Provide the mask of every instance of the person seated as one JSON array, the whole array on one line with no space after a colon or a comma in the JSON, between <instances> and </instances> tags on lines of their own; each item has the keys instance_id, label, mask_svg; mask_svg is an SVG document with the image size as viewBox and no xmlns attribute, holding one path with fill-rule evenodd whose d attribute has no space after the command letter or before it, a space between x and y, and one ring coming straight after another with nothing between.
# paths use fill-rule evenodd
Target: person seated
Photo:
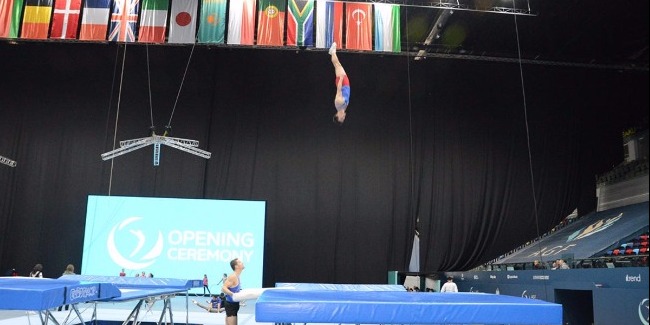
<instances>
[{"instance_id":1,"label":"person seated","mask_svg":"<svg viewBox=\"0 0 650 325\"><path fill-rule=\"evenodd\" d=\"M222 296L213 295L212 294L211 299L212 300L206 301L209 305L204 305L199 303L195 300L192 300L193 303L199 307L202 308L211 313L220 313L223 311L222 306Z\"/></svg>"}]
</instances>

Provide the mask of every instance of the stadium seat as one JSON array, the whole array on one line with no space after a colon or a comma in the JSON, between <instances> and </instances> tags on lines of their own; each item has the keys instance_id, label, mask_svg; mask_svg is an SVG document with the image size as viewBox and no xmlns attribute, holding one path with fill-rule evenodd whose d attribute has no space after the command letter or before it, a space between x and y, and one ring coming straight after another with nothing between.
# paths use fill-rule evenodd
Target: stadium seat
<instances>
[{"instance_id":1,"label":"stadium seat","mask_svg":"<svg viewBox=\"0 0 650 325\"><path fill-rule=\"evenodd\" d=\"M638 255L640 250L638 249L640 248L635 248L634 250L633 248L633 253L636 255Z\"/></svg>"},{"instance_id":2,"label":"stadium seat","mask_svg":"<svg viewBox=\"0 0 650 325\"><path fill-rule=\"evenodd\" d=\"M633 254L633 250L630 246L630 248L627 248L625 251L625 255L631 255Z\"/></svg>"}]
</instances>

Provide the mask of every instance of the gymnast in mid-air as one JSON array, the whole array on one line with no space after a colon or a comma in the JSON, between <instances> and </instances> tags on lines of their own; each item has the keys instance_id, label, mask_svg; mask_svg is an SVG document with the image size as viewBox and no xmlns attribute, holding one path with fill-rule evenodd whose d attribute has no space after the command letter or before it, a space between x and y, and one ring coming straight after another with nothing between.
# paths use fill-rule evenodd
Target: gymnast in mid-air
<instances>
[{"instance_id":1,"label":"gymnast in mid-air","mask_svg":"<svg viewBox=\"0 0 650 325\"><path fill-rule=\"evenodd\" d=\"M350 98L350 83L346 73L337 56L336 51L337 43L333 42L329 50L329 53L331 57L331 61L334 67L336 77L335 82L337 89L334 102L335 107L337 111L333 118L335 123L342 124L346 117L346 110L348 106Z\"/></svg>"}]
</instances>

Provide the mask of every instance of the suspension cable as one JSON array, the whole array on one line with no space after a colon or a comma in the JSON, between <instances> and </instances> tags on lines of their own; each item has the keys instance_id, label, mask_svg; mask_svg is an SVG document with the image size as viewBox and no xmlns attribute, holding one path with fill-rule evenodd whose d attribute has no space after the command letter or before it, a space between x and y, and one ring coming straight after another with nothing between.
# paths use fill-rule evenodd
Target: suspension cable
<instances>
[{"instance_id":1,"label":"suspension cable","mask_svg":"<svg viewBox=\"0 0 650 325\"><path fill-rule=\"evenodd\" d=\"M176 98L168 124L166 126L167 130L171 128L171 123L180 95L183 85L191 60L194 49L196 45L195 41L192 46L191 50L181 82Z\"/></svg>"},{"instance_id":2,"label":"suspension cable","mask_svg":"<svg viewBox=\"0 0 650 325\"><path fill-rule=\"evenodd\" d=\"M531 184L531 190L533 202L535 225L537 238L540 238L540 232L538 210L538 203L536 197L535 183L531 149L530 140L530 133L528 120L524 77L523 76L523 68L521 56L521 51L517 19L516 15L513 15L514 21L517 45L518 61L522 94L524 117L527 144L529 168ZM541 251L541 245L539 239L536 244L537 245L540 262L542 266L542 272L545 272L544 261ZM545 290L545 297L548 297L548 286L545 282L544 286ZM515 1L513 0L513 7Z\"/></svg>"},{"instance_id":3,"label":"suspension cable","mask_svg":"<svg viewBox=\"0 0 650 325\"><path fill-rule=\"evenodd\" d=\"M409 160L410 183L411 216L414 220L415 224L414 232L416 236L418 232L418 224L419 222L415 212L416 211L415 188L415 170L414 163L415 165L413 142L413 128L412 109L411 86L410 61L411 60L410 53L409 31L408 16L408 6L405 9L406 26L405 30L406 34L406 49L407 53L406 57L407 67L407 77L408 99L409 121ZM419 255L418 257L418 265L419 263Z\"/></svg>"},{"instance_id":4,"label":"suspension cable","mask_svg":"<svg viewBox=\"0 0 650 325\"><path fill-rule=\"evenodd\" d=\"M118 96L115 121L113 141L113 150L115 150L117 141L117 130L118 126L121 98L125 64L127 45L126 41L124 44L124 50L122 63L120 76L120 80L118 90ZM114 159L111 159L111 166L109 180L109 185L108 194L110 197L112 187L112 183L114 163ZM118 46L119 49L119 43Z\"/></svg>"},{"instance_id":5,"label":"suspension cable","mask_svg":"<svg viewBox=\"0 0 650 325\"><path fill-rule=\"evenodd\" d=\"M146 50L147 68L148 88L150 112L151 127L153 133L154 130L154 125L153 110L152 101L151 88L150 67L148 44L146 44Z\"/></svg>"}]
</instances>

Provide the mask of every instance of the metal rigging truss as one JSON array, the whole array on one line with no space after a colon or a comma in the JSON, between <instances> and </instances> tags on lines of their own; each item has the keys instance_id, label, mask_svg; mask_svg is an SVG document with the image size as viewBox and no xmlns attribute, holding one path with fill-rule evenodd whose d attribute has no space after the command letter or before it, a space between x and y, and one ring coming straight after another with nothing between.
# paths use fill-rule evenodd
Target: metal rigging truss
<instances>
[{"instance_id":1,"label":"metal rigging truss","mask_svg":"<svg viewBox=\"0 0 650 325\"><path fill-rule=\"evenodd\" d=\"M16 167L16 161L10 159L2 156L0 156L0 164L8 165L8 166L12 167Z\"/></svg>"},{"instance_id":2,"label":"metal rigging truss","mask_svg":"<svg viewBox=\"0 0 650 325\"><path fill-rule=\"evenodd\" d=\"M197 148L199 145L199 141L194 140L154 135L149 137L120 141L120 148L101 154L102 159L105 161L131 152L150 145L154 145L153 165L158 167L160 160L160 155L161 145L165 145L200 157L207 159L211 158L211 153Z\"/></svg>"}]
</instances>

